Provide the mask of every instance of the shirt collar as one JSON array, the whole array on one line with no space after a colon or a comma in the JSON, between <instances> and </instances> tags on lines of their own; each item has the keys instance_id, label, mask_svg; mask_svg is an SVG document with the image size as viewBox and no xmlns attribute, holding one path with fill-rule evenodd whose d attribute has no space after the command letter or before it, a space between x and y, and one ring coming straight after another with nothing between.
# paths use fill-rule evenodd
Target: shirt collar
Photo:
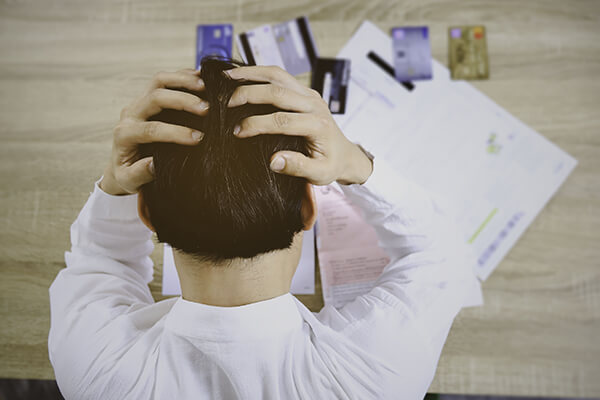
<instances>
[{"instance_id":1,"label":"shirt collar","mask_svg":"<svg viewBox=\"0 0 600 400\"><path fill-rule=\"evenodd\" d=\"M291 292L277 297L242 306L230 307L213 306L189 301L179 297L170 311L165 322L165 327L184 336L193 337L222 342L246 340L282 334L300 328L303 320Z\"/></svg>"}]
</instances>

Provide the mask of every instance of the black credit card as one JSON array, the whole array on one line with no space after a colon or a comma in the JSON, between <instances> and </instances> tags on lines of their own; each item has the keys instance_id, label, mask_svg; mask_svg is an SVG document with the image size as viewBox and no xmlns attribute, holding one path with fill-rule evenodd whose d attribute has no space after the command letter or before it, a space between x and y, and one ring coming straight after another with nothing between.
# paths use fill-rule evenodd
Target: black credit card
<instances>
[{"instance_id":1,"label":"black credit card","mask_svg":"<svg viewBox=\"0 0 600 400\"><path fill-rule=\"evenodd\" d=\"M350 77L350 59L321 58L317 58L313 66L312 72L311 87L319 92L327 103L332 114L344 114L346 105L347 95L347 90Z\"/></svg>"}]
</instances>

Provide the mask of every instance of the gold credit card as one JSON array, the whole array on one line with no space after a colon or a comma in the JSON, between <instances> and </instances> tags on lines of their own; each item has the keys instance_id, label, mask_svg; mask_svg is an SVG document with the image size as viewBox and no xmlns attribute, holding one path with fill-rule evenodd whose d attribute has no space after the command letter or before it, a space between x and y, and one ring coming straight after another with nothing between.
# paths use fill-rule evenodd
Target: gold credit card
<instances>
[{"instance_id":1,"label":"gold credit card","mask_svg":"<svg viewBox=\"0 0 600 400\"><path fill-rule=\"evenodd\" d=\"M449 41L449 67L451 71L451 79L457 79L473 80L478 79L489 79L489 65L486 34L485 27L480 25L476 26L463 26L451 27L448 29Z\"/></svg>"}]
</instances>

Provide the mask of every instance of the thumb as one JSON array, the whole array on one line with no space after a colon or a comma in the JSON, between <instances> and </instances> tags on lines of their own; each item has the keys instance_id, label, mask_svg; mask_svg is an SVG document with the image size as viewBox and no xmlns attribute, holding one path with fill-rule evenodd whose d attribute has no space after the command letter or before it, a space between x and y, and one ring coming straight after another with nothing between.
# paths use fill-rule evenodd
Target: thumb
<instances>
[{"instance_id":1,"label":"thumb","mask_svg":"<svg viewBox=\"0 0 600 400\"><path fill-rule=\"evenodd\" d=\"M125 169L125 176L122 185L125 189L133 193L137 192L140 187L154 179L154 173L153 158L150 156L137 161Z\"/></svg>"},{"instance_id":2,"label":"thumb","mask_svg":"<svg viewBox=\"0 0 600 400\"><path fill-rule=\"evenodd\" d=\"M287 175L306 178L310 182L314 184L321 185L331 183L329 182L324 183L322 182L327 179L323 176L327 169L320 168L320 162L310 158L299 152L287 151L278 151L271 157L270 168L275 172Z\"/></svg>"}]
</instances>

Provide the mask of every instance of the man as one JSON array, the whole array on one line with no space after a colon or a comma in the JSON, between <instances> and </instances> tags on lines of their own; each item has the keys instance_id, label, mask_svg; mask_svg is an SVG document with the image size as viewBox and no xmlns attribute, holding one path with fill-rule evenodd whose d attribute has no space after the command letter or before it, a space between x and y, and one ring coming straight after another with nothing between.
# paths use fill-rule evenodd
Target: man
<instances>
[{"instance_id":1,"label":"man","mask_svg":"<svg viewBox=\"0 0 600 400\"><path fill-rule=\"evenodd\" d=\"M113 153L109 165L71 229L72 249L66 253L67 268L61 271L50 288L51 316L49 351L59 387L67 399L421 399L432 381L442 347L453 319L464 303L466 288L474 281L464 243L431 196L350 141L340 131L318 93L299 84L291 75L276 67L241 67L208 60L199 72L191 70L157 74L146 94L124 109L114 134ZM318 211L310 184L325 185L335 181L341 184L345 195L364 212L365 218L375 227L380 243L391 259L372 291L339 309L328 306L315 315L288 292L300 255L303 230L312 228ZM172 242L183 296L155 303L146 285L152 280L151 231L156 230L160 241ZM186 120L190 127L171 123Z\"/></svg>"}]
</instances>

